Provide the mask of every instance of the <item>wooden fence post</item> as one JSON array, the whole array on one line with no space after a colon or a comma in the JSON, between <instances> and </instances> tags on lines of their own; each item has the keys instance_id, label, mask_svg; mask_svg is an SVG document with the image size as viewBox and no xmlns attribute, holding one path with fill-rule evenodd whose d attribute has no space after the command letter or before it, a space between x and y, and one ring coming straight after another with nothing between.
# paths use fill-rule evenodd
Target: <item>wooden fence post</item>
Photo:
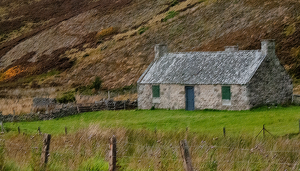
<instances>
[{"instance_id":1,"label":"wooden fence post","mask_svg":"<svg viewBox=\"0 0 300 171\"><path fill-rule=\"evenodd\" d=\"M300 119L299 121L299 134L300 132Z\"/></svg>"},{"instance_id":2,"label":"wooden fence post","mask_svg":"<svg viewBox=\"0 0 300 171\"><path fill-rule=\"evenodd\" d=\"M181 139L180 144L181 155L183 159L183 163L184 165L185 171L193 171L191 160L188 147L187 142L186 140L182 140Z\"/></svg>"},{"instance_id":3,"label":"wooden fence post","mask_svg":"<svg viewBox=\"0 0 300 171\"><path fill-rule=\"evenodd\" d=\"M4 133L4 130L3 121L1 121L1 132Z\"/></svg>"},{"instance_id":4,"label":"wooden fence post","mask_svg":"<svg viewBox=\"0 0 300 171\"><path fill-rule=\"evenodd\" d=\"M117 163L116 156L116 138L114 135L110 140L110 145L109 160L109 171L115 171L116 169L116 161Z\"/></svg>"},{"instance_id":5,"label":"wooden fence post","mask_svg":"<svg viewBox=\"0 0 300 171\"><path fill-rule=\"evenodd\" d=\"M41 166L44 167L45 167L48 161L49 153L50 144L51 136L50 134L44 134L43 143L43 145L41 157Z\"/></svg>"},{"instance_id":6,"label":"wooden fence post","mask_svg":"<svg viewBox=\"0 0 300 171\"><path fill-rule=\"evenodd\" d=\"M223 127L223 134L225 138L226 136L226 129L227 128Z\"/></svg>"}]
</instances>

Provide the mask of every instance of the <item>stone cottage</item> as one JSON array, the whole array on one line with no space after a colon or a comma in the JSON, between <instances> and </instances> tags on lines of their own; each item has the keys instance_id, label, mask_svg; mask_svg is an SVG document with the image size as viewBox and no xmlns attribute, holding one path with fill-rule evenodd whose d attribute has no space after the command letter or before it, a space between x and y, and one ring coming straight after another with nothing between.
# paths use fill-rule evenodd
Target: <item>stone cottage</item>
<instances>
[{"instance_id":1,"label":"stone cottage","mask_svg":"<svg viewBox=\"0 0 300 171\"><path fill-rule=\"evenodd\" d=\"M285 70L276 56L275 51L275 40L262 40L260 50L238 50L238 46L233 46L225 47L225 51L211 52L195 52L169 53L166 45L155 45L155 59L138 80L138 109L149 109L152 107L164 109L184 109L188 110L203 109L236 110L246 110L259 105L275 105L290 102L292 99L293 89L292 80Z\"/></svg>"}]
</instances>

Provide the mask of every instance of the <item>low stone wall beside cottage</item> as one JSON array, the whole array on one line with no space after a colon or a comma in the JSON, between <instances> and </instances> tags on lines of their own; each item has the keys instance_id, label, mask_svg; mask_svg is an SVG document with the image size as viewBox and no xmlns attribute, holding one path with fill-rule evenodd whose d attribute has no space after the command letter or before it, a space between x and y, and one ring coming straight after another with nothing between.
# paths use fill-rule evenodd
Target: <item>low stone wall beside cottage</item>
<instances>
[{"instance_id":1,"label":"low stone wall beside cottage","mask_svg":"<svg viewBox=\"0 0 300 171\"><path fill-rule=\"evenodd\" d=\"M49 99L50 100L43 98L39 98L34 101L35 104L37 108L41 109L44 108L43 110L38 110L40 111L34 112L34 111L28 114L20 115L11 115L13 114L6 115L2 115L1 111L0 113L0 121L7 122L30 121L45 120L49 120L64 117L86 112L106 110L129 110L136 109L137 107L137 101L119 101L107 100L96 102L92 104L74 104L76 103L63 104L53 103L53 100ZM49 105L50 105L54 106L50 110Z\"/></svg>"},{"instance_id":2,"label":"low stone wall beside cottage","mask_svg":"<svg viewBox=\"0 0 300 171\"><path fill-rule=\"evenodd\" d=\"M299 105L300 105L300 95L298 95L294 94L293 97L293 103Z\"/></svg>"}]
</instances>

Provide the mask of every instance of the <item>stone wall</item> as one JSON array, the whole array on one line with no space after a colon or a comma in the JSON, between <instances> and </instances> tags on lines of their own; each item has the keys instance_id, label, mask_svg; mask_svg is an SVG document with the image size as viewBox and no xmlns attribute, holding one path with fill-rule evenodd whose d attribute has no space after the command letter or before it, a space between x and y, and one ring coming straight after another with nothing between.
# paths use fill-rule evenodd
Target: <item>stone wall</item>
<instances>
[{"instance_id":1,"label":"stone wall","mask_svg":"<svg viewBox=\"0 0 300 171\"><path fill-rule=\"evenodd\" d=\"M293 97L293 103L297 105L300 105L300 95L298 95L294 94Z\"/></svg>"},{"instance_id":2,"label":"stone wall","mask_svg":"<svg viewBox=\"0 0 300 171\"><path fill-rule=\"evenodd\" d=\"M181 85L173 84L161 84L160 87L160 103L155 105L156 108L167 109L177 110L178 109L185 109L185 87Z\"/></svg>"},{"instance_id":3,"label":"stone wall","mask_svg":"<svg viewBox=\"0 0 300 171\"><path fill-rule=\"evenodd\" d=\"M33 107L48 107L46 106L51 105L56 104L56 100L51 98L34 98L33 101Z\"/></svg>"},{"instance_id":4,"label":"stone wall","mask_svg":"<svg viewBox=\"0 0 300 171\"><path fill-rule=\"evenodd\" d=\"M58 104L56 103L56 99L50 98L34 98L33 101L33 106L32 104L33 110L34 112L43 111L50 111L55 109L55 107L56 109Z\"/></svg>"},{"instance_id":5,"label":"stone wall","mask_svg":"<svg viewBox=\"0 0 300 171\"><path fill-rule=\"evenodd\" d=\"M247 95L247 90L246 86L236 85L231 85L231 105L222 105L222 98L221 85L194 85L195 103L195 109L207 109L230 110L246 110L250 109L249 101ZM152 84L144 84L139 86L138 99L138 109L150 109L153 105L155 108L166 109L170 109L174 110L179 109L185 109L185 85L171 84L160 84L160 97L158 103L152 103Z\"/></svg>"},{"instance_id":6,"label":"stone wall","mask_svg":"<svg viewBox=\"0 0 300 171\"><path fill-rule=\"evenodd\" d=\"M195 109L208 109L229 110L246 110L250 109L250 107L247 95L247 90L246 86L240 85L231 85L231 105L223 105L222 102L222 85L196 85L194 89L195 89Z\"/></svg>"},{"instance_id":7,"label":"stone wall","mask_svg":"<svg viewBox=\"0 0 300 171\"><path fill-rule=\"evenodd\" d=\"M8 115L2 115L0 112L0 120L2 120L4 122L10 122L25 121L29 121L46 120L50 120L52 119L64 117L78 114L77 107L75 106L66 106L52 113L32 113L21 115L15 115L15 116L10 114Z\"/></svg>"},{"instance_id":8,"label":"stone wall","mask_svg":"<svg viewBox=\"0 0 300 171\"><path fill-rule=\"evenodd\" d=\"M138 87L138 108L141 109L152 109L150 108L154 105L152 105L152 85L150 84L139 84Z\"/></svg>"},{"instance_id":9,"label":"stone wall","mask_svg":"<svg viewBox=\"0 0 300 171\"><path fill-rule=\"evenodd\" d=\"M280 63L275 54L270 53L265 59L260 66L250 81L247 86L249 93L249 99L251 107L262 105L273 105L287 103L292 101L293 88L292 81L282 65Z\"/></svg>"}]
</instances>

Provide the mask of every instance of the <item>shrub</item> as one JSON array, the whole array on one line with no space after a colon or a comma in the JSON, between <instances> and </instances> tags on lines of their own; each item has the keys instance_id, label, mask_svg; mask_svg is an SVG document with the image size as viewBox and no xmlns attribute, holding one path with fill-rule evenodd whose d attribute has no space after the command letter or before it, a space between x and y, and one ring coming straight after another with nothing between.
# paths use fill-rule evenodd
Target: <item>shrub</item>
<instances>
[{"instance_id":1,"label":"shrub","mask_svg":"<svg viewBox=\"0 0 300 171\"><path fill-rule=\"evenodd\" d=\"M142 34L150 28L148 27L143 27L145 26L141 27L138 31L138 34L142 35L140 34Z\"/></svg>"},{"instance_id":2,"label":"shrub","mask_svg":"<svg viewBox=\"0 0 300 171\"><path fill-rule=\"evenodd\" d=\"M113 27L108 27L110 28L104 29L102 30L97 33L96 36L97 39L103 39L104 37L112 35L116 33L117 31L117 29Z\"/></svg>"},{"instance_id":3,"label":"shrub","mask_svg":"<svg viewBox=\"0 0 300 171\"><path fill-rule=\"evenodd\" d=\"M61 103L65 103L74 102L76 100L74 94L74 93L72 90L71 92L67 92L62 95L61 97L57 98L56 99L57 102Z\"/></svg>"},{"instance_id":4,"label":"shrub","mask_svg":"<svg viewBox=\"0 0 300 171\"><path fill-rule=\"evenodd\" d=\"M173 11L169 11L166 17L162 19L162 22L165 22L169 19L174 18L177 14L178 16L179 12Z\"/></svg>"},{"instance_id":5,"label":"shrub","mask_svg":"<svg viewBox=\"0 0 300 171\"><path fill-rule=\"evenodd\" d=\"M93 87L96 91L100 90L102 82L103 81L99 79L101 78L97 76L95 79L95 81L93 82L92 89Z\"/></svg>"},{"instance_id":6,"label":"shrub","mask_svg":"<svg viewBox=\"0 0 300 171\"><path fill-rule=\"evenodd\" d=\"M178 0L172 0L171 4L170 4L172 7L178 4L179 3Z\"/></svg>"}]
</instances>

